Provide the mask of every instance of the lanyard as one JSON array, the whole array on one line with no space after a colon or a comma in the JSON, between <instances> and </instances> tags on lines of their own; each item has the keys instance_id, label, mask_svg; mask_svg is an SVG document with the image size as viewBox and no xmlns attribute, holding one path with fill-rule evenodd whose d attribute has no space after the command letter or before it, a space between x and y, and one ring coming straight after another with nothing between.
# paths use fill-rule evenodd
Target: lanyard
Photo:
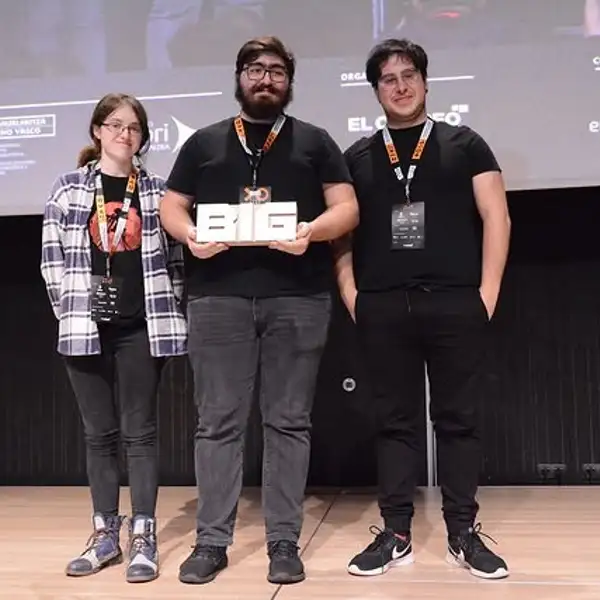
<instances>
[{"instance_id":1,"label":"lanyard","mask_svg":"<svg viewBox=\"0 0 600 600\"><path fill-rule=\"evenodd\" d=\"M383 136L384 142L390 163L394 169L397 178L400 182L404 181L406 199L406 203L410 205L410 187L414 178L417 167L417 162L420 160L433 127L434 121L428 116L420 136L411 158L412 163L409 167L406 179L399 163L399 158L389 130L387 126L383 128Z\"/></svg>"},{"instance_id":2,"label":"lanyard","mask_svg":"<svg viewBox=\"0 0 600 600\"><path fill-rule=\"evenodd\" d=\"M129 210L135 189L137 180L137 171L132 171L128 180L122 208L118 217L116 229L113 238L113 245L111 249L109 245L108 227L104 196L100 170L96 173L95 188L96 192L95 197L96 209L102 249L106 254L106 275L110 277L110 258L118 246L124 233Z\"/></svg>"},{"instance_id":3,"label":"lanyard","mask_svg":"<svg viewBox=\"0 0 600 600\"><path fill-rule=\"evenodd\" d=\"M248 157L252 171L252 189L256 191L257 185L258 169L263 157L273 145L283 126L286 120L286 116L281 114L274 123L266 139L262 148L255 153L249 148L242 118L239 116L235 118L234 125L239 141Z\"/></svg>"}]
</instances>

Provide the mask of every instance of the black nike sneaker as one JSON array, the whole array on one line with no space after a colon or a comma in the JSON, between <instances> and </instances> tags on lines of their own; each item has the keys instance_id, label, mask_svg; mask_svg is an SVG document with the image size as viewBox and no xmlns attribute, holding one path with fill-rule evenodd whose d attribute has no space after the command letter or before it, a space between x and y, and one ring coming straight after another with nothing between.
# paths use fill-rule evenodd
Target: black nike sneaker
<instances>
[{"instance_id":1,"label":"black nike sneaker","mask_svg":"<svg viewBox=\"0 0 600 600\"><path fill-rule=\"evenodd\" d=\"M361 576L371 576L383 574L392 567L407 565L413 563L414 559L410 534L400 536L389 529L382 530L375 526L370 526L370 532L376 537L363 551L355 556L350 562L347 569L350 574Z\"/></svg>"},{"instance_id":2,"label":"black nike sneaker","mask_svg":"<svg viewBox=\"0 0 600 600\"><path fill-rule=\"evenodd\" d=\"M486 579L496 579L508 577L508 568L505 561L486 547L480 536L486 537L496 544L492 538L481 532L481 525L477 523L476 527L468 528L457 535L448 537L448 551L446 559L449 563L468 569L472 575Z\"/></svg>"}]
</instances>

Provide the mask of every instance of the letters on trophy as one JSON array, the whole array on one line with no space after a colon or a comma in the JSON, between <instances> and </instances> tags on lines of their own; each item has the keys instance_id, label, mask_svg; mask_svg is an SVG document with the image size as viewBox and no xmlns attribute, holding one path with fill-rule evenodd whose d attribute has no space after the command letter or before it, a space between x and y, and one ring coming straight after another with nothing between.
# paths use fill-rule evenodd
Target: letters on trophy
<instances>
[{"instance_id":1,"label":"letters on trophy","mask_svg":"<svg viewBox=\"0 0 600 600\"><path fill-rule=\"evenodd\" d=\"M293 201L271 202L269 188L244 188L240 191L240 204L197 204L196 209L196 239L197 243L218 242L241 245L266 245L273 241L291 241L296 239L297 227L297 202Z\"/></svg>"}]
</instances>

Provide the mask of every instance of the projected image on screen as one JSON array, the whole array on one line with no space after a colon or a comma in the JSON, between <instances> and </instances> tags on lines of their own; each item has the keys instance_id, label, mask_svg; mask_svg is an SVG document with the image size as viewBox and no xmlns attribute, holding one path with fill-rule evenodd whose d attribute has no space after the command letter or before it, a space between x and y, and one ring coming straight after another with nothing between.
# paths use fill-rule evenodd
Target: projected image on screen
<instances>
[{"instance_id":1,"label":"projected image on screen","mask_svg":"<svg viewBox=\"0 0 600 600\"><path fill-rule=\"evenodd\" d=\"M110 91L129 92L142 100L151 119L151 150L146 158L149 167L166 176L180 147L196 129L236 113L238 107L233 96L235 54L248 38L268 34L279 35L299 59L291 113L326 128L343 148L384 126L380 108L363 74L367 53L375 43L388 37L408 37L423 45L430 57L428 111L437 120L473 127L491 144L502 165L509 189L599 185L597 162L600 140L600 0L278 0L24 0L3 4L0 35L0 214L41 213L49 186L57 174L73 167L80 148L86 144L89 115L98 98Z\"/></svg>"},{"instance_id":2,"label":"projected image on screen","mask_svg":"<svg viewBox=\"0 0 600 600\"><path fill-rule=\"evenodd\" d=\"M571 35L579 36L598 35L598 0L587 0L583 6L580 1L549 0L542 2L529 2L521 0L407 0L399 2L380 0L373 3L375 31L376 38L395 37L409 37L430 48L484 46L517 43L536 43L553 40L560 36Z\"/></svg>"}]
</instances>

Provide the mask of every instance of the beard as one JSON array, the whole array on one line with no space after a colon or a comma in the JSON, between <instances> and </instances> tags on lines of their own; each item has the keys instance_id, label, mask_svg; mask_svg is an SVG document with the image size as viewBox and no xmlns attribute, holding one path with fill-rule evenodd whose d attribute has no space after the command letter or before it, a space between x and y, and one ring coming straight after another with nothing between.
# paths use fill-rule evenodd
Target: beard
<instances>
[{"instance_id":1,"label":"beard","mask_svg":"<svg viewBox=\"0 0 600 600\"><path fill-rule=\"evenodd\" d=\"M418 119L421 115L426 114L425 102L424 100L416 105L410 111L404 112L396 112L395 116L397 120L405 122L410 122Z\"/></svg>"},{"instance_id":2,"label":"beard","mask_svg":"<svg viewBox=\"0 0 600 600\"><path fill-rule=\"evenodd\" d=\"M273 86L268 84L260 84L249 90L243 90L238 80L236 87L235 97L238 101L243 112L251 118L258 120L275 120L285 109L290 103L292 99L293 93L291 84L284 92L279 90ZM256 96L260 91L270 91L270 96Z\"/></svg>"}]
</instances>

